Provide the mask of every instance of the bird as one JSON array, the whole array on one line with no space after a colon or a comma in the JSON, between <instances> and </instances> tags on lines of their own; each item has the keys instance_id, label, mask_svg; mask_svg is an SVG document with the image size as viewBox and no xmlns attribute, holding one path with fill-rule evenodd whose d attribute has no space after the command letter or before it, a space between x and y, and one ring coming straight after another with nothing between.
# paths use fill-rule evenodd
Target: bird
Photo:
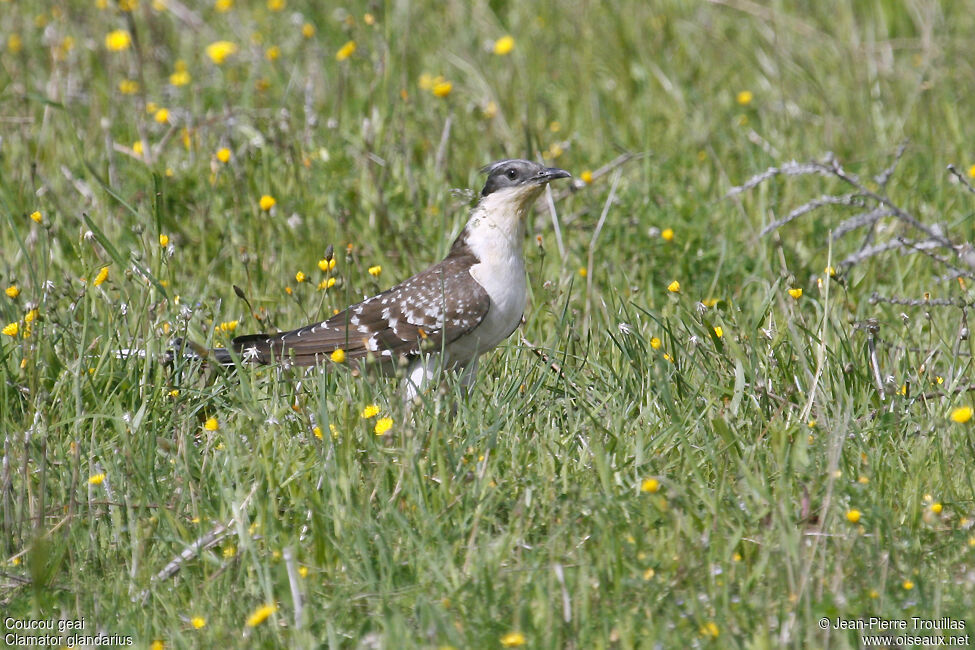
<instances>
[{"instance_id":1,"label":"bird","mask_svg":"<svg viewBox=\"0 0 975 650\"><path fill-rule=\"evenodd\" d=\"M444 259L385 291L350 306L323 321L285 332L248 334L234 338L228 348L220 348L200 353L222 365L279 363L285 366L315 366L338 362L359 366L375 362L389 369L406 368L403 399L412 403L442 371L459 371L461 384L468 391L475 381L479 357L507 339L521 323L527 300L527 280L523 248L528 214L548 182L572 176L568 171L521 159L508 159L495 162L482 169L488 177L465 226L453 242Z\"/></svg>"}]
</instances>

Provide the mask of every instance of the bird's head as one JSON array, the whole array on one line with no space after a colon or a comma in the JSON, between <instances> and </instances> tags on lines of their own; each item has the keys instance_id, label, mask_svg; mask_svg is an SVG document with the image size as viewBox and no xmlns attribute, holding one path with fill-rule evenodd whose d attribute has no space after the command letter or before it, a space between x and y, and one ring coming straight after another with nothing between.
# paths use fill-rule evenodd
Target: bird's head
<instances>
[{"instance_id":1,"label":"bird's head","mask_svg":"<svg viewBox=\"0 0 975 650\"><path fill-rule=\"evenodd\" d=\"M488 177L481 194L482 198L491 197L504 202L511 202L521 210L529 208L548 182L556 179L572 177L569 172L557 168L545 167L537 163L526 160L515 159L498 161L484 168Z\"/></svg>"}]
</instances>

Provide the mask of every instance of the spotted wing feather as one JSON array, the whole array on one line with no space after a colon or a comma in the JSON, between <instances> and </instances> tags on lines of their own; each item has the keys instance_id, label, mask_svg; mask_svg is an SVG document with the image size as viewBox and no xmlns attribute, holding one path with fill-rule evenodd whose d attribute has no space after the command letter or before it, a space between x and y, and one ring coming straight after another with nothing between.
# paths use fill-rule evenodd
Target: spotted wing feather
<instances>
[{"instance_id":1,"label":"spotted wing feather","mask_svg":"<svg viewBox=\"0 0 975 650\"><path fill-rule=\"evenodd\" d=\"M434 351L476 328L487 314L491 302L486 292L468 272L476 259L467 255L449 257L440 263L388 290L350 307L325 321L283 333L250 335L234 338L233 347L244 361L267 363L278 360L306 367L325 362L336 349L343 349L347 361L357 361L371 354L378 360L417 355L423 349Z\"/></svg>"}]
</instances>

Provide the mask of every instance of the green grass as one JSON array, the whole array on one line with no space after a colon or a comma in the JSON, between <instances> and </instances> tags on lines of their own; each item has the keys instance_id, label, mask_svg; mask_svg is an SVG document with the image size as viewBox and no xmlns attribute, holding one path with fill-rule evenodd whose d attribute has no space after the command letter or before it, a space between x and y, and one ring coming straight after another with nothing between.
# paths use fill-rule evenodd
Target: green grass
<instances>
[{"instance_id":1,"label":"green grass","mask_svg":"<svg viewBox=\"0 0 975 650\"><path fill-rule=\"evenodd\" d=\"M3 613L18 620L84 619L87 633L131 635L140 648L160 639L169 647L496 647L519 631L529 647L859 647L859 633L819 629L820 618L962 619L975 626L975 428L948 420L951 409L971 403L972 345L962 308L874 303L870 295L972 301L971 282L943 281L945 267L925 256L889 253L853 267L820 291L824 268L858 249L856 235L829 244L829 230L850 211L828 207L761 238L762 227L820 194L846 191L832 178L776 179L730 200L726 191L772 165L834 154L865 179L885 168L901 141L910 144L887 190L893 200L962 243L972 240L972 197L943 171L950 162L966 172L974 162L975 61L972 57L973 3L692 3L686 2L378 3L342 10L291 0L282 12L240 0L224 14L210 5L162 10L145 0L131 13L78 1L36 6L0 0L0 285L19 287L19 297L0 296L0 325L19 324L18 336L0 336L0 552ZM398 400L397 382L339 372L296 375L269 368L207 373L154 361L176 335L216 345L228 339L219 324L239 320L236 333L300 326L409 276L441 257L466 217L481 165L505 156L541 157L580 176L623 152L646 153L622 166L614 201L607 206L613 172L557 201L565 252L562 258L547 210L537 209L526 246L532 294L523 329L483 361L475 391L465 400L453 381L408 414ZM229 534L161 580L152 576L219 523ZM875 386L865 320L873 318L885 393ZM215 40L235 41L240 50L218 67L203 52ZM333 244L337 285L323 293L318 262ZM359 413L370 403L395 423L383 437ZM128 50L108 52L104 36L123 27L137 36ZM442 99L417 84L421 75L444 75L453 89ZM588 278L581 277L602 210L607 209ZM490 43L508 33L517 45L507 57L493 54ZM266 602L279 609L256 627L244 622ZM146 348L152 360L117 358L119 347ZM169 85L178 60L185 62L190 84ZM165 125L145 109L149 102L170 112ZM350 39L357 51L341 63L334 55ZM270 214L257 207L264 193L277 199ZM138 81L138 93L121 94L122 80ZM233 293L243 288L261 320ZM137 139L151 154L128 155ZM888 222L882 240L901 232Z\"/></svg>"}]
</instances>

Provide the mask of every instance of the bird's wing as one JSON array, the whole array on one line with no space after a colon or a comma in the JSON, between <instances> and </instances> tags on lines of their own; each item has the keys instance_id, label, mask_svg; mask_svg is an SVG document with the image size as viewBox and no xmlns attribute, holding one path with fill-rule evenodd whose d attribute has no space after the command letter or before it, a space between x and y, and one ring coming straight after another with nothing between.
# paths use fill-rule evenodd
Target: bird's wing
<instances>
[{"instance_id":1,"label":"bird's wing","mask_svg":"<svg viewBox=\"0 0 975 650\"><path fill-rule=\"evenodd\" d=\"M421 349L434 351L476 328L488 313L491 301L485 289L473 279L469 271L476 259L468 256L452 256L396 286L348 308L325 321L284 333L251 335L234 338L233 347L244 361L268 362L279 360L308 367L326 361L335 350L342 349L347 360L361 360L371 353L379 360L419 354Z\"/></svg>"}]
</instances>

